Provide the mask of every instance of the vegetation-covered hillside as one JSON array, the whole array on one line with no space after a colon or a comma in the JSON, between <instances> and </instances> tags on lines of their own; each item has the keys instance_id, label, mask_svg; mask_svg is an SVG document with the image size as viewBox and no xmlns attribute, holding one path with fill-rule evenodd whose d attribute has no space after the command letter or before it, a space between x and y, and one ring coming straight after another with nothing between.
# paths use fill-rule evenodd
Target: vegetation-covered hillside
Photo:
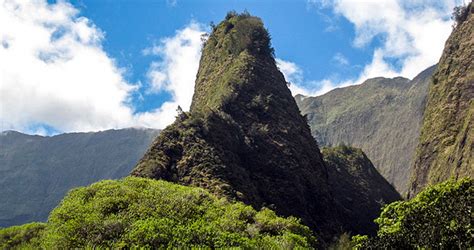
<instances>
[{"instance_id":1,"label":"vegetation-covered hillside","mask_svg":"<svg viewBox=\"0 0 474 250\"><path fill-rule=\"evenodd\" d=\"M40 223L35 222L17 226L13 226L8 228L0 229L0 249L25 249L40 248L41 242L41 236L43 232L46 225L45 223Z\"/></svg>"},{"instance_id":2,"label":"vegetation-covered hillside","mask_svg":"<svg viewBox=\"0 0 474 250\"><path fill-rule=\"evenodd\" d=\"M410 191L411 196L415 195L425 187L451 178L474 177L474 5L472 1L464 10L463 17L459 19L456 27L446 42L444 50L431 83L419 142L416 154L416 159Z\"/></svg>"},{"instance_id":3,"label":"vegetation-covered hillside","mask_svg":"<svg viewBox=\"0 0 474 250\"><path fill-rule=\"evenodd\" d=\"M306 97L299 95L295 97L302 114L306 115L313 135L321 146L335 146L342 143L360 148L365 152L380 173L402 194L407 192L414 161L415 149L417 144L430 80L435 67L433 66L425 70L412 80L399 77L391 79L381 77L370 79L359 85L336 89L324 95L315 97Z\"/></svg>"},{"instance_id":4,"label":"vegetation-covered hillside","mask_svg":"<svg viewBox=\"0 0 474 250\"><path fill-rule=\"evenodd\" d=\"M399 193L378 172L362 150L342 145L334 148L323 148L322 153L329 172L329 182L332 194L337 203L343 208L346 214L357 214L357 216L350 217L350 221L344 223L363 226L373 233L378 229L373 220L378 217L382 206L401 199Z\"/></svg>"},{"instance_id":5,"label":"vegetation-covered hillside","mask_svg":"<svg viewBox=\"0 0 474 250\"><path fill-rule=\"evenodd\" d=\"M65 249L90 247L109 248L156 247L226 247L239 246L249 248L265 247L286 249L297 247L308 247L315 244L315 239L308 227L301 225L296 218L278 218L273 211L265 208L258 212L249 206L220 199L199 188L186 187L161 181L130 177L124 179L115 181L108 180L99 182L87 187L83 187L72 190L51 214L47 224L34 224L0 230L0 247L7 248L18 246L50 249L54 248ZM17 239L24 239L22 243Z\"/></svg>"},{"instance_id":6,"label":"vegetation-covered hillside","mask_svg":"<svg viewBox=\"0 0 474 250\"><path fill-rule=\"evenodd\" d=\"M0 227L35 221L46 221L49 213L59 202L70 189L79 186L84 186L103 179L126 177L158 133L158 130L138 129L123 129L121 130L112 130L94 133L79 133L63 134L51 137L31 136L12 131L3 132L0 137Z\"/></svg>"}]
</instances>

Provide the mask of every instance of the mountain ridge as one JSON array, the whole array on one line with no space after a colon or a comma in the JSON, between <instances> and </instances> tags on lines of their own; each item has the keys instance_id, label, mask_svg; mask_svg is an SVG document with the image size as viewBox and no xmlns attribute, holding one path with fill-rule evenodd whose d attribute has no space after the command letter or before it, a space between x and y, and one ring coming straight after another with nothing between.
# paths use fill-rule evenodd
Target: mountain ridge
<instances>
[{"instance_id":1,"label":"mountain ridge","mask_svg":"<svg viewBox=\"0 0 474 250\"><path fill-rule=\"evenodd\" d=\"M350 145L362 149L368 156L382 175L402 194L407 192L413 164L414 155L424 110L429 82L436 66L432 66L423 71L411 80L401 77L388 78L380 77L368 79L359 85L338 88L318 97L308 97L296 96L295 98L302 114L307 116L313 135L322 146L336 146L340 144Z\"/></svg>"},{"instance_id":2,"label":"mountain ridge","mask_svg":"<svg viewBox=\"0 0 474 250\"><path fill-rule=\"evenodd\" d=\"M90 184L101 179L118 178L126 176L134 165L142 155L158 131L150 129L127 129L85 133L72 133L50 136L29 135L14 131L3 131L0 135L0 188L4 191L0 192L0 227L35 221L45 221L50 211L54 208L70 188Z\"/></svg>"}]
</instances>

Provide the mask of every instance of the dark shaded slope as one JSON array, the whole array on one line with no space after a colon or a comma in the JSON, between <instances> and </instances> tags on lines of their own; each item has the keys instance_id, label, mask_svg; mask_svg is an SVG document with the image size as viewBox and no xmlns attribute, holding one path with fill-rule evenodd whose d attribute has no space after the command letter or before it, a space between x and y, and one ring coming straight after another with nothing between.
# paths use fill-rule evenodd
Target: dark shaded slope
<instances>
[{"instance_id":1,"label":"dark shaded slope","mask_svg":"<svg viewBox=\"0 0 474 250\"><path fill-rule=\"evenodd\" d=\"M341 227L328 189L327 172L317 145L304 119L300 114L283 76L278 70L273 57L268 34L259 18L245 15L231 15L215 28L204 47L197 78L191 111L180 116L175 123L164 130L132 173L133 175L167 180L183 184L204 187L215 193L243 201L256 207L269 206L282 215L294 215L302 218L305 223L326 237L332 235Z\"/></svg>"},{"instance_id":2,"label":"dark shaded slope","mask_svg":"<svg viewBox=\"0 0 474 250\"><path fill-rule=\"evenodd\" d=\"M125 129L121 130L112 130L94 133L81 133L63 134L51 137L31 136L12 131L3 132L0 136L0 191L0 227L24 223L32 221L45 221L49 213L71 188L90 184L98 180L123 177L127 175L145 151L153 139L158 134L158 130L132 129Z\"/></svg>"},{"instance_id":3,"label":"dark shaded slope","mask_svg":"<svg viewBox=\"0 0 474 250\"><path fill-rule=\"evenodd\" d=\"M336 89L322 96L310 97L296 96L295 98L302 114L307 115L313 134L320 144L324 146L334 146L342 143L360 148L366 153L380 173L401 193L407 192L413 164L414 153L418 139L430 79L435 68L434 66L425 70L412 80L399 77L391 79L381 77L370 79L359 85Z\"/></svg>"},{"instance_id":4,"label":"dark shaded slope","mask_svg":"<svg viewBox=\"0 0 474 250\"><path fill-rule=\"evenodd\" d=\"M345 222L345 224L354 224L365 228L369 231L377 231L377 225L373 222L379 215L382 206L401 199L401 197L392 185L385 180L375 168L371 162L363 152L362 150L345 146L340 146L332 148L323 147L322 152L324 159L329 171L329 181L333 194L334 199L344 210L346 214L350 215L357 214L357 216L349 217L350 221Z\"/></svg>"},{"instance_id":5,"label":"dark shaded slope","mask_svg":"<svg viewBox=\"0 0 474 250\"><path fill-rule=\"evenodd\" d=\"M448 39L431 84L419 142L417 151L413 177L409 195L413 196L427 186L436 183L452 178L456 179L467 176L474 177L474 57L474 5L472 1L467 8L467 15L464 21L455 28Z\"/></svg>"},{"instance_id":6,"label":"dark shaded slope","mask_svg":"<svg viewBox=\"0 0 474 250\"><path fill-rule=\"evenodd\" d=\"M247 15L231 15L215 28L204 46L190 112L178 114L176 121L162 132L136 167L131 175L158 179L162 179L182 184L203 187L219 195L243 201L257 208L270 207L282 215L291 215L299 217L325 241L344 231L356 233L371 233L373 228L365 226L371 221L362 223L367 217L354 210L349 211L334 199L333 194L341 190L334 190L330 182L330 178L360 178L356 175L349 175L330 176L316 142L312 136L306 121L301 115L282 74L276 67L268 35L260 19ZM340 194L345 198L364 196L366 189L354 188L354 193ZM371 219L377 217L379 205L361 213L376 213L369 215ZM370 201L365 204L371 207L374 203ZM356 181L347 180L348 183L359 183Z\"/></svg>"}]
</instances>

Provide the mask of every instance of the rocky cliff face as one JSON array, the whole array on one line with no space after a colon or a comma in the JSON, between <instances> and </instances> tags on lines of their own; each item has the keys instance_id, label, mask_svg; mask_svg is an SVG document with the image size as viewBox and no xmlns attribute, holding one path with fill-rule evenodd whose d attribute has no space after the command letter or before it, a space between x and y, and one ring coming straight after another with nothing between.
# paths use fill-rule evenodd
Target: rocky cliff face
<instances>
[{"instance_id":1,"label":"rocky cliff face","mask_svg":"<svg viewBox=\"0 0 474 250\"><path fill-rule=\"evenodd\" d=\"M257 208L270 207L280 214L298 216L324 240L328 240L341 231L350 231L355 233L370 232L371 229L357 222L358 213L347 212L333 197L336 190L331 189L330 174L305 119L301 115L282 74L276 66L268 34L259 18L244 14L240 15L231 14L213 30L204 46L190 112L178 114L177 120L163 131L133 171L131 175L159 179L206 188L216 194L229 198L243 201ZM347 193L342 196L350 196L359 197L361 193Z\"/></svg>"},{"instance_id":2,"label":"rocky cliff face","mask_svg":"<svg viewBox=\"0 0 474 250\"><path fill-rule=\"evenodd\" d=\"M302 114L307 116L313 135L322 146L336 146L342 143L360 148L366 153L380 173L402 194L407 191L414 161L414 154L418 139L429 83L435 67L433 66L423 71L412 80L400 77L390 79L381 77L370 79L359 85L336 89L324 95L315 97L306 97L299 95L295 97Z\"/></svg>"},{"instance_id":3,"label":"rocky cliff face","mask_svg":"<svg viewBox=\"0 0 474 250\"><path fill-rule=\"evenodd\" d=\"M410 196L413 196L427 186L451 178L457 179L466 176L474 177L474 5L472 1L467 8L465 16L453 31L447 41L436 71L430 85L429 96L423 121L423 125L417 150L413 177L410 189Z\"/></svg>"},{"instance_id":4,"label":"rocky cliff face","mask_svg":"<svg viewBox=\"0 0 474 250\"><path fill-rule=\"evenodd\" d=\"M275 209L279 214L298 216L308 225L319 232L328 235L335 233L339 224L327 182L328 174L317 145L304 118L300 114L283 76L278 70L273 57L268 34L259 18L244 15L230 15L213 30L204 47L197 78L193 100L190 112L181 114L174 123L163 131L132 173L132 175L166 180L188 185L204 187L215 193L234 199L241 200L258 208L265 206Z\"/></svg>"},{"instance_id":5,"label":"rocky cliff face","mask_svg":"<svg viewBox=\"0 0 474 250\"><path fill-rule=\"evenodd\" d=\"M121 178L127 175L146 150L159 131L148 129L122 129L91 133L71 133L48 137L28 135L13 131L8 131L0 133L0 191L0 227L4 227L34 221L45 221L51 211L71 188L90 184L103 179Z\"/></svg>"}]
</instances>

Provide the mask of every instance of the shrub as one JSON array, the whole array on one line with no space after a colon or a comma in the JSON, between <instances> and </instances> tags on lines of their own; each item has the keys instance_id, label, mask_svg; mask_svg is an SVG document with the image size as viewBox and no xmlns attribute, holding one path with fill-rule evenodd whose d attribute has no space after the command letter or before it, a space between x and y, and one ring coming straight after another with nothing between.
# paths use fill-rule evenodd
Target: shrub
<instances>
[{"instance_id":1,"label":"shrub","mask_svg":"<svg viewBox=\"0 0 474 250\"><path fill-rule=\"evenodd\" d=\"M352 249L354 246L354 242L352 241L349 233L343 233L327 248L330 250L341 250Z\"/></svg>"},{"instance_id":2,"label":"shrub","mask_svg":"<svg viewBox=\"0 0 474 250\"><path fill-rule=\"evenodd\" d=\"M384 208L379 218L374 221L380 226L376 238L371 238L364 236L353 237L353 241L359 249L377 249L381 248L398 249L413 249L417 248L440 249L462 249L469 248L474 246L474 241L472 235L474 231L472 223L473 216L474 192L473 179L465 179L458 181L451 180L440 184L435 185L423 191L410 201L399 201L392 203Z\"/></svg>"},{"instance_id":3,"label":"shrub","mask_svg":"<svg viewBox=\"0 0 474 250\"><path fill-rule=\"evenodd\" d=\"M247 248L271 247L276 248L299 247L309 247L316 242L309 228L300 224L299 220L292 217L286 218L279 217L270 209L263 209L258 212L249 206L217 198L203 189L183 186L162 181L131 177L116 181L101 181L90 186L76 189L70 192L56 209L51 213L44 236L43 248L71 248L94 247L128 248L137 247L209 247L216 248L237 246Z\"/></svg>"},{"instance_id":4,"label":"shrub","mask_svg":"<svg viewBox=\"0 0 474 250\"><path fill-rule=\"evenodd\" d=\"M451 19L455 21L455 23L453 26L455 27L459 25L464 22L467 18L469 14L469 11L470 5L466 5L468 6L457 6L453 8Z\"/></svg>"},{"instance_id":5,"label":"shrub","mask_svg":"<svg viewBox=\"0 0 474 250\"><path fill-rule=\"evenodd\" d=\"M0 249L25 248L39 248L39 239L45 227L45 223L30 223L24 225L18 226L14 226L4 229L0 229Z\"/></svg>"}]
</instances>

